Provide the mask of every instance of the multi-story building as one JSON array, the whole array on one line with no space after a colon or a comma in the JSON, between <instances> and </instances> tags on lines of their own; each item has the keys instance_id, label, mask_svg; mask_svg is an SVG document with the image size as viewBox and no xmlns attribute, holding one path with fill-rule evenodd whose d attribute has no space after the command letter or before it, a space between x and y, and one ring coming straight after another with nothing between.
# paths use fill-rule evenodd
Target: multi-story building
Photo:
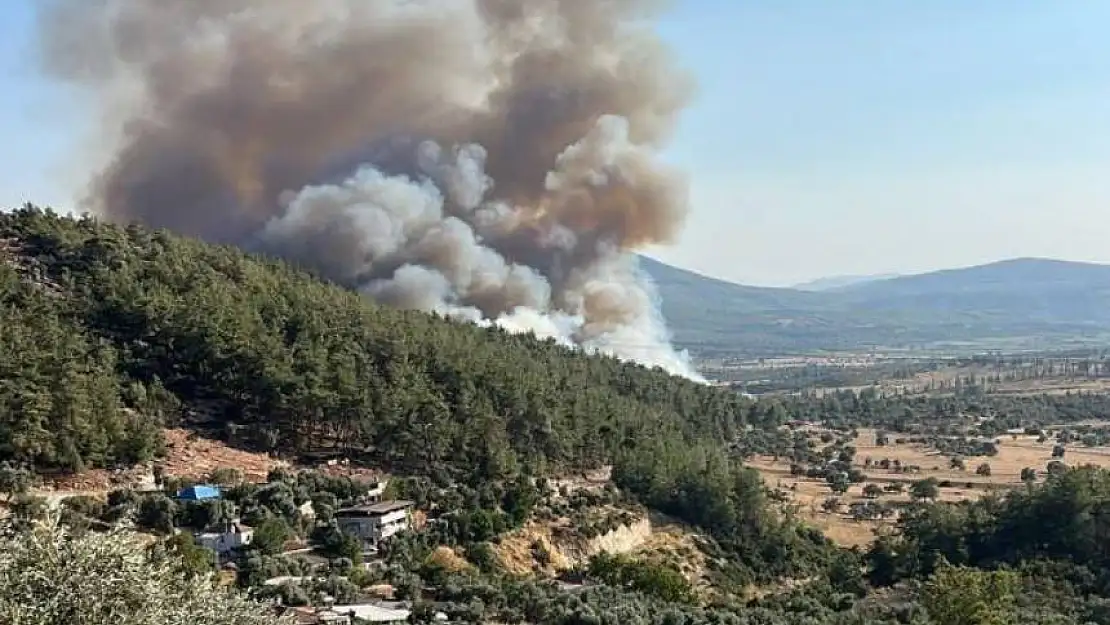
<instances>
[{"instance_id":1,"label":"multi-story building","mask_svg":"<svg viewBox=\"0 0 1110 625\"><path fill-rule=\"evenodd\" d=\"M367 546L376 548L379 544L400 532L409 529L411 522L411 512L414 505L413 501L398 500L379 502L367 505L347 508L337 511L336 517L340 530L358 538Z\"/></svg>"}]
</instances>

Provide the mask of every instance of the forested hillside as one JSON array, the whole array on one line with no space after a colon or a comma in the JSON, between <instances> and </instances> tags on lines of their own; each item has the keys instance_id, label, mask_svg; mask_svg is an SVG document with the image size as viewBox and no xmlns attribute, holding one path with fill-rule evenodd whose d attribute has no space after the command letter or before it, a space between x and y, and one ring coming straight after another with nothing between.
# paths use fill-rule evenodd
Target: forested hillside
<instances>
[{"instance_id":1,"label":"forested hillside","mask_svg":"<svg viewBox=\"0 0 1110 625\"><path fill-rule=\"evenodd\" d=\"M755 400L612 359L586 355L525 336L377 306L353 291L328 284L285 264L167 234L67 218L29 208L0 217L0 461L46 471L129 464L159 455L164 426L186 426L243 446L296 456L335 453L395 472L394 495L413 499L437 521L396 539L371 572L355 565L360 556L329 523L337 506L352 503L365 484L312 472L273 472L265 484L236 484L220 502L176 502L172 479L155 492L113 491L105 500L75 496L63 502L62 524L76 532L75 540L27 521L43 514L34 497L9 497L11 542L30 556L0 557L0 613L17 615L53 605L54 588L68 588L70 567L45 569L36 554L66 551L97 572L104 539L83 540L81 532L127 522L161 537L149 555L120 534L108 542L113 554L143 554L128 575L161 579L149 602L151 616L175 609L174 588L214 569L213 560L174 527L203 529L240 514L264 536L236 557L239 586L258 596L312 602L304 587L261 588L265 579L309 569L282 549L288 537L309 540L333 558L309 590L355 599L372 583L387 582L412 601L417 623L438 609L461 622L608 623L857 623L975 625L1014 622L1065 624L1109 623L1104 547L1110 491L1106 470L1051 463L1040 484L1035 470L1026 484L973 503L906 501L895 526L866 551L839 548L780 504L788 494L768 487L748 461L759 454L789 457L803 471L851 476L851 432L864 425L930 442L941 453L972 456L992 452L978 437L1105 418L1108 403L1103 395L990 396L973 384L943 396L905 397L868 391ZM672 563L597 557L575 573L587 582L579 592L502 571L492 555L494 543L541 513L605 503L665 513L696 532L712 594L700 596ZM611 463L613 482L592 496L559 494L542 475ZM820 449L801 431L772 427L797 419L823 424L833 444ZM232 608L265 623L264 606L229 598ZM89 614L127 590L126 585L107 584ZM447 571L436 557L446 549L465 566ZM210 609L202 622L227 622ZM318 517L301 514L307 503Z\"/></svg>"},{"instance_id":2,"label":"forested hillside","mask_svg":"<svg viewBox=\"0 0 1110 625\"><path fill-rule=\"evenodd\" d=\"M587 356L534 338L377 306L354 292L328 284L284 264L168 234L68 218L28 207L0 217L0 341L5 347L0 369L0 458L58 470L131 463L158 453L161 426L187 422L243 445L293 454L334 450L386 466L462 468L474 479L513 473L523 464L533 468L597 465L650 440L721 442L752 418L752 404L734 395L603 356Z\"/></svg>"},{"instance_id":3,"label":"forested hillside","mask_svg":"<svg viewBox=\"0 0 1110 625\"><path fill-rule=\"evenodd\" d=\"M131 464L158 455L162 427L183 425L240 445L297 456L333 453L396 473L428 477L440 484L472 484L484 491L520 476L613 464L616 482L635 497L704 527L738 558L736 575L770 581L782 575L812 574L824 563L831 545L817 533L771 514L760 477L728 455L728 446L747 426L783 419L786 414L733 393L606 357L588 355L531 337L378 306L356 293L324 282L284 264L165 233L72 219L29 208L0 217L4 259L0 266L0 341L5 345L0 400L0 459L45 471Z\"/></svg>"}]
</instances>

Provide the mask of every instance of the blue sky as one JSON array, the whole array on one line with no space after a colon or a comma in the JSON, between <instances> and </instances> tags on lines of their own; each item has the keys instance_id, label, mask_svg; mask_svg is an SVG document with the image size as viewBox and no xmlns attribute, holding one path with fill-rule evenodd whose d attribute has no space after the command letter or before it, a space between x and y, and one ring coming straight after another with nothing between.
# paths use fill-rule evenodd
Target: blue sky
<instances>
[{"instance_id":1,"label":"blue sky","mask_svg":"<svg viewBox=\"0 0 1110 625\"><path fill-rule=\"evenodd\" d=\"M74 188L80 188L80 171L74 171L71 157L75 151L74 141L80 113L69 108L64 92L40 79L31 60L34 0L0 0L0 103L0 135L3 139L3 149L0 153L0 207L11 207L28 201L68 208Z\"/></svg>"},{"instance_id":2,"label":"blue sky","mask_svg":"<svg viewBox=\"0 0 1110 625\"><path fill-rule=\"evenodd\" d=\"M1110 39L1110 2L1099 0L930 0L926 2L878 2L874 0L679 0L659 28L699 81L698 99L686 114L668 158L689 170L692 188L692 213L680 242L651 252L666 261L729 279L756 284L787 284L823 275L922 271L1025 255L1110 262ZM32 0L0 1L0 66L4 80L0 119L6 148L0 156L0 206L31 200L65 207L80 180L80 163L73 163L80 111L67 109L65 97L38 80L28 59Z\"/></svg>"}]
</instances>

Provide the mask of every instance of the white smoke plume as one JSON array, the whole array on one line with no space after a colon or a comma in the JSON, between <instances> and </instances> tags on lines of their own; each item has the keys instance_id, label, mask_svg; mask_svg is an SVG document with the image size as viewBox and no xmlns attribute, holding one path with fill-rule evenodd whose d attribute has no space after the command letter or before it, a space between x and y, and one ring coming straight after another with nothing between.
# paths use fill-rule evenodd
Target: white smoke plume
<instances>
[{"instance_id":1,"label":"white smoke plume","mask_svg":"<svg viewBox=\"0 0 1110 625\"><path fill-rule=\"evenodd\" d=\"M699 380L687 357L671 347L653 287L638 269L634 251L643 245L673 241L687 210L685 178L659 160L659 150L692 90L650 28L656 2L635 0L45 0L40 17L45 66L52 76L81 87L100 105L105 128L119 129L98 146L106 156L89 182L85 208L116 221L137 221L210 240L266 250L305 265L389 305L431 311L610 354Z\"/></svg>"}]
</instances>

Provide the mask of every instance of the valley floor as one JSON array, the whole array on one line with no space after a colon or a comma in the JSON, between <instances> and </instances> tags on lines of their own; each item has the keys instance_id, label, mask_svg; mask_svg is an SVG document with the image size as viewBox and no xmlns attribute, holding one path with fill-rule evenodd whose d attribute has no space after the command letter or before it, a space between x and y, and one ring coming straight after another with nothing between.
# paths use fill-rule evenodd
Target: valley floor
<instances>
[{"instance_id":1,"label":"valley floor","mask_svg":"<svg viewBox=\"0 0 1110 625\"><path fill-rule=\"evenodd\" d=\"M853 443L856 450L853 465L866 475L866 482L852 485L846 493L836 496L824 479L792 475L790 459L759 455L746 463L761 473L769 487L781 489L788 494L790 504L804 520L820 529L831 539L844 546L863 546L873 541L878 531L894 526L896 514L883 520L858 520L845 511L830 512L821 508L826 500L837 496L846 507L854 503L877 501L896 505L910 503L908 492L895 493L885 492L875 500L866 498L862 491L867 484L885 485L899 483L908 488L913 482L932 477L940 483L939 501L953 502L978 499L989 493L1023 487L1021 469L1032 467L1042 474L1046 465L1052 461L1053 439L1038 443L1038 436L1004 434L998 438L998 456L966 457L964 469L950 467L950 457L922 444L892 442L882 446L876 445L876 430L862 428ZM1071 466L1090 465L1110 468L1110 447L1089 447L1069 446L1065 460ZM884 459L897 460L903 465L921 467L920 472L902 473L880 468L877 464ZM975 470L982 464L990 465L990 475L978 475ZM821 431L815 429L812 434L815 438Z\"/></svg>"}]
</instances>

